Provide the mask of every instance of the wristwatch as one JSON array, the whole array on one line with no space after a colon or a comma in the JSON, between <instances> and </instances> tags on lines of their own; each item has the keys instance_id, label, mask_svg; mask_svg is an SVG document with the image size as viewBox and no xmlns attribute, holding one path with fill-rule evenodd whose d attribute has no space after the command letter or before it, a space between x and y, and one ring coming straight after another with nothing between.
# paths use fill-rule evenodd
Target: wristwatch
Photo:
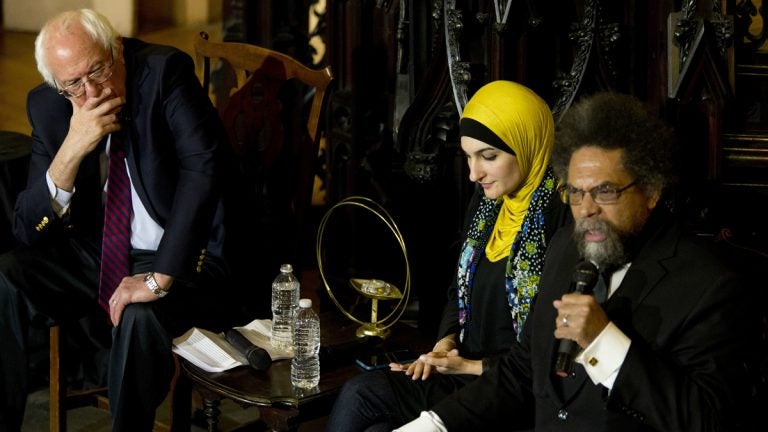
<instances>
[{"instance_id":1,"label":"wristwatch","mask_svg":"<svg viewBox=\"0 0 768 432\"><path fill-rule=\"evenodd\" d=\"M161 288L158 284L154 276L154 272L148 272L144 278L144 282L148 289L154 294L158 297L161 298L168 294L168 291Z\"/></svg>"}]
</instances>

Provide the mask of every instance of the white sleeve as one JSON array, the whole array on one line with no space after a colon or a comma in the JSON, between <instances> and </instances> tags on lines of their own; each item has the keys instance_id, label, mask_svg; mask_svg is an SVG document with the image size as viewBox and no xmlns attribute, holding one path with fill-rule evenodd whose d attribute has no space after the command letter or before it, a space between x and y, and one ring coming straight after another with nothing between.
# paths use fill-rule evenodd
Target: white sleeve
<instances>
[{"instance_id":1,"label":"white sleeve","mask_svg":"<svg viewBox=\"0 0 768 432\"><path fill-rule=\"evenodd\" d=\"M611 389L626 356L632 341L617 327L611 321L609 323L592 343L577 356L576 362L583 364L587 373L595 384L601 384L607 388Z\"/></svg>"},{"instance_id":2,"label":"white sleeve","mask_svg":"<svg viewBox=\"0 0 768 432\"><path fill-rule=\"evenodd\" d=\"M438 415L431 411L422 411L418 418L394 430L393 432L448 432Z\"/></svg>"},{"instance_id":3,"label":"white sleeve","mask_svg":"<svg viewBox=\"0 0 768 432\"><path fill-rule=\"evenodd\" d=\"M50 176L48 171L46 171L46 180L49 191L52 206L57 215L61 217L67 212L73 195L75 191L74 187L72 192L68 192L62 189L57 188Z\"/></svg>"}]
</instances>

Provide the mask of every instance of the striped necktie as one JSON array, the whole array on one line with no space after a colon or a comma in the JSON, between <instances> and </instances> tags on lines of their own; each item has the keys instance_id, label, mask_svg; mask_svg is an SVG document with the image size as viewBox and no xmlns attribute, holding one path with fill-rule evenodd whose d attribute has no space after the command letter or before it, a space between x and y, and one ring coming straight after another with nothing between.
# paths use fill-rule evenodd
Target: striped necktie
<instances>
[{"instance_id":1,"label":"striped necktie","mask_svg":"<svg viewBox=\"0 0 768 432\"><path fill-rule=\"evenodd\" d=\"M109 313L109 300L122 279L130 274L130 232L131 198L130 184L125 163L125 153L122 140L119 133L113 133L111 137L110 146L104 226L102 244L102 253L101 270L98 302Z\"/></svg>"}]
</instances>

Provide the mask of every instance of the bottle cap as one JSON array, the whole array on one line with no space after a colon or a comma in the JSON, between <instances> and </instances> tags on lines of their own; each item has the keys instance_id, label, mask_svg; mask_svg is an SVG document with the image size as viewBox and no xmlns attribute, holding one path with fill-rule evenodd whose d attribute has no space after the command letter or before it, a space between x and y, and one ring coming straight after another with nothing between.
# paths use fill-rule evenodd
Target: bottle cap
<instances>
[{"instance_id":1,"label":"bottle cap","mask_svg":"<svg viewBox=\"0 0 768 432\"><path fill-rule=\"evenodd\" d=\"M311 308L312 306L312 300L307 298L302 298L301 300L300 298L299 304L300 308Z\"/></svg>"},{"instance_id":2,"label":"bottle cap","mask_svg":"<svg viewBox=\"0 0 768 432\"><path fill-rule=\"evenodd\" d=\"M285 273L292 272L292 265L290 264L282 264L280 267L280 271Z\"/></svg>"}]
</instances>

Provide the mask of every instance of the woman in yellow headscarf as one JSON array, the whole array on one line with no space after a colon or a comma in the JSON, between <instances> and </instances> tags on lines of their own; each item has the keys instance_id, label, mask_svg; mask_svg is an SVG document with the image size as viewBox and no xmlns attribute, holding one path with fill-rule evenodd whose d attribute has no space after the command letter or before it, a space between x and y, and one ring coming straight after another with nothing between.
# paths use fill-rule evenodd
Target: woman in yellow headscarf
<instances>
[{"instance_id":1,"label":"woman in yellow headscarf","mask_svg":"<svg viewBox=\"0 0 768 432\"><path fill-rule=\"evenodd\" d=\"M554 123L550 109L541 98L525 86L509 81L495 81L480 88L465 106L460 122L461 146L467 158L470 180L478 185L467 214L466 235L459 257L455 282L450 289L439 332L439 339L428 356L451 357L450 367L435 369L418 360L408 365L390 364L392 371L384 373L367 373L349 381L344 387L328 420L327 430L336 432L390 430L413 419L436 402L477 377L517 340L538 287L547 242L556 229L566 222L570 214L555 194L556 182L549 163L554 139Z\"/></svg>"}]
</instances>

